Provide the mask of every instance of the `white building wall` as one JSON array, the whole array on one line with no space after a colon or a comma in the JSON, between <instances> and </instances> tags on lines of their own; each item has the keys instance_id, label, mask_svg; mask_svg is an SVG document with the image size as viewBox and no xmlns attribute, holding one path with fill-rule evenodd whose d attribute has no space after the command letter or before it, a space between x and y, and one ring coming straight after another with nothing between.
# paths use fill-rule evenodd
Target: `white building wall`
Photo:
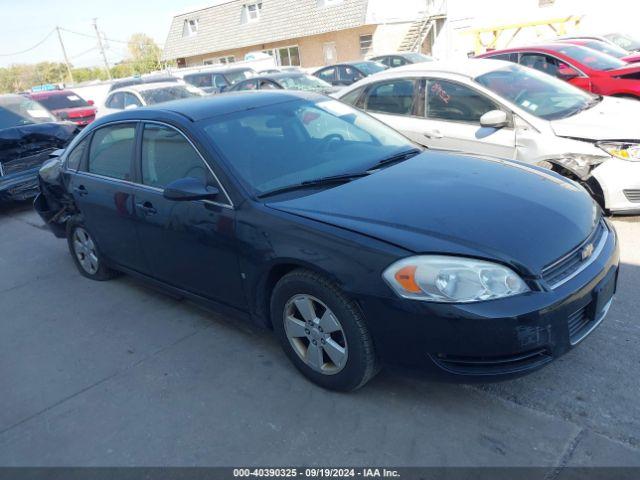
<instances>
[{"instance_id":1,"label":"white building wall","mask_svg":"<svg viewBox=\"0 0 640 480\"><path fill-rule=\"evenodd\" d=\"M584 16L577 30L571 33L602 34L614 32L637 32L637 22L640 17L640 1L632 0L558 0L549 5L540 6L540 0L448 0L447 9L447 20L434 46L434 55L441 59L466 57L474 48L474 36L467 33L472 29L494 27L504 25L573 16ZM523 29L508 45L515 46L548 40L555 37L554 32L548 27L537 26ZM513 31L503 33L497 48L505 47Z\"/></svg>"}]
</instances>

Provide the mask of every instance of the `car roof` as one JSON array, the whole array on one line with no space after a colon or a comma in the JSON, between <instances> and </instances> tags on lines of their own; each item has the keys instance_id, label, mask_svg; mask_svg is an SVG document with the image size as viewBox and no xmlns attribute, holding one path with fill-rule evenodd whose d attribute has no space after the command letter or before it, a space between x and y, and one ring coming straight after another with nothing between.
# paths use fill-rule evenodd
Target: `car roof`
<instances>
[{"instance_id":1,"label":"car roof","mask_svg":"<svg viewBox=\"0 0 640 480\"><path fill-rule=\"evenodd\" d=\"M184 75L185 78L197 75L234 73L241 71L256 71L250 67L232 67L230 68L216 68L208 69L190 73Z\"/></svg>"},{"instance_id":2,"label":"car roof","mask_svg":"<svg viewBox=\"0 0 640 480\"><path fill-rule=\"evenodd\" d=\"M118 92L123 92L130 91L139 92L158 89L167 88L174 88L178 86L184 86L181 84L176 84L176 82L159 82L155 83L149 83L135 84L124 87L111 91L110 94Z\"/></svg>"},{"instance_id":3,"label":"car roof","mask_svg":"<svg viewBox=\"0 0 640 480\"><path fill-rule=\"evenodd\" d=\"M51 96L64 95L77 95L73 91L69 90L48 90L50 91L36 92L31 92L27 95L33 99L37 99L46 98Z\"/></svg>"},{"instance_id":4,"label":"car roof","mask_svg":"<svg viewBox=\"0 0 640 480\"><path fill-rule=\"evenodd\" d=\"M486 73L508 66L514 66L512 62L500 60L480 58L474 58L472 59L445 61L436 61L411 64L396 68L383 71L367 78L373 79L386 77L407 75L408 74L427 75L435 73L440 73L457 75L469 78L475 78Z\"/></svg>"},{"instance_id":5,"label":"car roof","mask_svg":"<svg viewBox=\"0 0 640 480\"><path fill-rule=\"evenodd\" d=\"M154 114L165 112L177 114L194 122L222 115L226 115L241 111L298 100L326 100L325 96L309 92L286 90L269 90L265 91L252 91L232 92L205 97L197 97L172 101L132 110L125 110L108 116L109 121L120 120L153 119Z\"/></svg>"}]
</instances>

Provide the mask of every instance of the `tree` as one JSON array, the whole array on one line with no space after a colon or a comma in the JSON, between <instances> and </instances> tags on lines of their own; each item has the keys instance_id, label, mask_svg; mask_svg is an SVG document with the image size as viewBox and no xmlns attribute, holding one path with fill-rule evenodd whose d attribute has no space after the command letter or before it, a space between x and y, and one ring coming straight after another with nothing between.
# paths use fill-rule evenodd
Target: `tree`
<instances>
[{"instance_id":1,"label":"tree","mask_svg":"<svg viewBox=\"0 0 640 480\"><path fill-rule=\"evenodd\" d=\"M131 36L128 42L128 50L131 58L128 63L130 63L134 74L142 74L152 72L160 69L161 65L160 61L161 55L161 50L152 38L143 33L136 33Z\"/></svg>"}]
</instances>

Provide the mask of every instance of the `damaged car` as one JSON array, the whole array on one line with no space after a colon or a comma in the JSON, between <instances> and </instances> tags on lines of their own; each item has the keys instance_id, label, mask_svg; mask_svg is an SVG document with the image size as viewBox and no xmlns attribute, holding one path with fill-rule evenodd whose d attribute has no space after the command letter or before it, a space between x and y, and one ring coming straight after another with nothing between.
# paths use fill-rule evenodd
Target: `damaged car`
<instances>
[{"instance_id":1,"label":"damaged car","mask_svg":"<svg viewBox=\"0 0 640 480\"><path fill-rule=\"evenodd\" d=\"M24 200L35 196L38 190L38 170L54 151L65 148L79 130L73 123L60 122L46 109L36 101L20 95L0 95L0 201L15 200Z\"/></svg>"},{"instance_id":2,"label":"damaged car","mask_svg":"<svg viewBox=\"0 0 640 480\"><path fill-rule=\"evenodd\" d=\"M603 208L612 213L640 214L640 130L637 126L640 115L640 102L591 94L536 70L499 60L474 59L452 63L432 62L412 65L387 71L365 79L335 95L343 101L368 112L402 132L416 142L434 149L452 150L516 160L549 168L579 183L588 190Z\"/></svg>"},{"instance_id":3,"label":"damaged car","mask_svg":"<svg viewBox=\"0 0 640 480\"><path fill-rule=\"evenodd\" d=\"M615 231L585 189L552 171L519 162L424 150L378 120L339 101L309 92L277 90L235 93L173 102L119 113L94 122L78 135L62 156L45 164L41 171L42 191L34 205L58 236L65 237L79 273L91 280L108 280L118 272L128 273L167 291L273 329L287 356L306 377L325 388L348 391L362 386L387 364L454 381L487 381L516 377L543 367L581 343L605 319L616 290L619 255Z\"/></svg>"}]
</instances>

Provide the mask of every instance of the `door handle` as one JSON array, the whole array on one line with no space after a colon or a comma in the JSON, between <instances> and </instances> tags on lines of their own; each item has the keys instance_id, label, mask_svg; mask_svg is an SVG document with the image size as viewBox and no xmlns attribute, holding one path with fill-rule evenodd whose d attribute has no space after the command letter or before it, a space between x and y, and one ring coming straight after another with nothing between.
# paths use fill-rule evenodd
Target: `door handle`
<instances>
[{"instance_id":1,"label":"door handle","mask_svg":"<svg viewBox=\"0 0 640 480\"><path fill-rule=\"evenodd\" d=\"M157 213L157 211L149 201L145 201L144 203L136 203L136 207L142 211L145 215L153 215Z\"/></svg>"},{"instance_id":2,"label":"door handle","mask_svg":"<svg viewBox=\"0 0 640 480\"><path fill-rule=\"evenodd\" d=\"M437 130L428 130L423 132L423 136L424 134L427 138L436 139L440 139L444 136L441 131Z\"/></svg>"},{"instance_id":3,"label":"door handle","mask_svg":"<svg viewBox=\"0 0 640 480\"><path fill-rule=\"evenodd\" d=\"M76 187L73 189L74 193L75 193L80 196L85 196L89 193L84 185L78 185L80 186Z\"/></svg>"}]
</instances>

